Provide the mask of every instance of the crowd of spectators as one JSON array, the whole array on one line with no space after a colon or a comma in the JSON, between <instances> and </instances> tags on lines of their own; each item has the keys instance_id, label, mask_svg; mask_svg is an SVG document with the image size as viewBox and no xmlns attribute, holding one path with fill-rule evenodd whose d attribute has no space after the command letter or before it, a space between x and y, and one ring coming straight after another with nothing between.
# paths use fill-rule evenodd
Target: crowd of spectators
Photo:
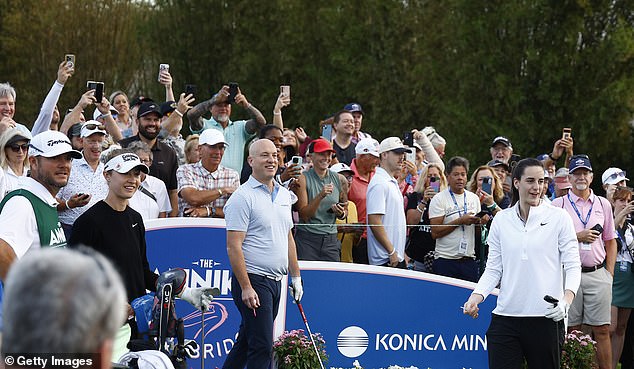
<instances>
[{"instance_id":1,"label":"crowd of spectators","mask_svg":"<svg viewBox=\"0 0 634 369\"><path fill-rule=\"evenodd\" d=\"M298 259L382 265L477 281L487 261L487 231L498 212L513 206L511 173L519 158L509 137L491 137L490 161L476 164L463 157L444 158L446 145L451 145L451 132L444 132L446 139L431 126L380 139L362 130L365 113L360 102L342 102L333 116L319 124L324 137L310 138L302 128L285 127L281 112L292 102L287 89L283 89L273 107L270 120L247 97L238 86L221 86L211 99L199 102L193 94L174 95L169 70L161 69L159 81L165 88L165 99L139 96L130 101L126 92L116 91L98 102L95 89L86 91L62 118L57 103L65 84L72 80L73 65L62 61L55 80L31 129L13 120L16 108L16 90L8 83L0 83L0 198L21 187L21 180L29 175L28 147L33 135L49 130L58 130L67 135L74 148L82 152L82 158L73 161L68 183L57 195L59 218L69 240L74 221L108 194L103 158L112 149L129 148L150 170L143 174L128 205L145 219L172 216L224 218L224 205L238 187L249 179L251 169L246 159L250 144L257 140L272 140L277 150L278 166L276 180L292 192ZM583 265L590 273L603 268L607 285L602 296L611 300L612 312L584 320L582 300L574 323L596 326L600 362L618 359L634 297L633 257L634 231L629 214L634 210L625 172L618 168L606 168L601 178L606 197L597 196L590 188L593 172L590 156L574 154L574 139L567 134L534 154L543 163L546 180L540 194L541 200L566 209L575 223ZM232 120L232 115L245 118Z\"/></svg>"}]
</instances>

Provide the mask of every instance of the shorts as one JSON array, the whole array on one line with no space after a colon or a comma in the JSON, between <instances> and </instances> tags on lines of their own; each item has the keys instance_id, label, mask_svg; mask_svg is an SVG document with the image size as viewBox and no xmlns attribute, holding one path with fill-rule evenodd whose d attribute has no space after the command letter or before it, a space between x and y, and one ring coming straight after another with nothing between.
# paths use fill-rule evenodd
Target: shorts
<instances>
[{"instance_id":1,"label":"shorts","mask_svg":"<svg viewBox=\"0 0 634 369\"><path fill-rule=\"evenodd\" d=\"M615 274L612 289L612 305L621 308L634 308L634 273L632 270L632 264L626 262L627 269L621 272L621 262L617 262L615 266Z\"/></svg>"},{"instance_id":2,"label":"shorts","mask_svg":"<svg viewBox=\"0 0 634 369\"><path fill-rule=\"evenodd\" d=\"M568 325L571 326L578 326L582 324L593 326L599 326L611 323L612 282L613 278L606 268L602 268L595 271L586 273L582 273L580 286L570 307Z\"/></svg>"}]
</instances>

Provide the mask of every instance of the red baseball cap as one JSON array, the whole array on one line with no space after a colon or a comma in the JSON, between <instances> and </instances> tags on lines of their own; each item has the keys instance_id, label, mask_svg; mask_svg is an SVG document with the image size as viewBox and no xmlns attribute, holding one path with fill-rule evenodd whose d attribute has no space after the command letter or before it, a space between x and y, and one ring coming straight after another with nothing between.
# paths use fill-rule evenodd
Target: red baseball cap
<instances>
[{"instance_id":1,"label":"red baseball cap","mask_svg":"<svg viewBox=\"0 0 634 369\"><path fill-rule=\"evenodd\" d=\"M313 153L334 152L334 150L331 145L327 140L323 139L317 139L312 141L313 145L313 149L310 151Z\"/></svg>"}]
</instances>

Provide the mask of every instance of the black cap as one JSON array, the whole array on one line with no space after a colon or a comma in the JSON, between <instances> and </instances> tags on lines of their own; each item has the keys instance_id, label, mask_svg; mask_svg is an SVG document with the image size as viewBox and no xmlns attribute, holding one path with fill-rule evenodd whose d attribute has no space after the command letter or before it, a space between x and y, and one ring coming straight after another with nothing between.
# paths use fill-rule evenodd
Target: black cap
<instances>
[{"instance_id":1,"label":"black cap","mask_svg":"<svg viewBox=\"0 0 634 369\"><path fill-rule=\"evenodd\" d=\"M157 104L153 102L143 102L138 109L137 118L140 118L146 115L151 113L155 113L160 117L164 116L163 115Z\"/></svg>"},{"instance_id":2,"label":"black cap","mask_svg":"<svg viewBox=\"0 0 634 369\"><path fill-rule=\"evenodd\" d=\"M177 107L177 103L174 101L166 101L160 105L160 110L162 115L164 116L174 111Z\"/></svg>"},{"instance_id":3,"label":"black cap","mask_svg":"<svg viewBox=\"0 0 634 369\"><path fill-rule=\"evenodd\" d=\"M83 124L82 122L80 122L73 124L68 130L67 135L69 138L76 137L80 137L81 133L81 129Z\"/></svg>"},{"instance_id":4,"label":"black cap","mask_svg":"<svg viewBox=\"0 0 634 369\"><path fill-rule=\"evenodd\" d=\"M496 160L492 160L486 164L488 165L486 166L493 167L491 168L498 166L503 166L508 173L510 170L510 169L509 165L499 160L495 159Z\"/></svg>"},{"instance_id":5,"label":"black cap","mask_svg":"<svg viewBox=\"0 0 634 369\"><path fill-rule=\"evenodd\" d=\"M492 142L491 147L495 146L496 144L501 143L506 146L510 148L512 148L512 145L509 139L503 136L499 136L495 138L494 139Z\"/></svg>"},{"instance_id":6,"label":"black cap","mask_svg":"<svg viewBox=\"0 0 634 369\"><path fill-rule=\"evenodd\" d=\"M136 96L130 103L130 108L132 108L145 102L153 102L153 100L151 98L143 96Z\"/></svg>"}]
</instances>

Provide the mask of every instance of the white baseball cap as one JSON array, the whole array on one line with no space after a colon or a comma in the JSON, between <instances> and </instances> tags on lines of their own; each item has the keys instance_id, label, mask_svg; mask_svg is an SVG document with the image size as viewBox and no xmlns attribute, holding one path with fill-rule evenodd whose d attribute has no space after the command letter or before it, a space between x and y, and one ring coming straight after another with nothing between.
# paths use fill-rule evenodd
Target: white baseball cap
<instances>
[{"instance_id":1,"label":"white baseball cap","mask_svg":"<svg viewBox=\"0 0 634 369\"><path fill-rule=\"evenodd\" d=\"M380 144L379 149L379 154L391 151L398 153L411 153L412 151L404 145L400 138L396 137L388 137L383 140Z\"/></svg>"},{"instance_id":2,"label":"white baseball cap","mask_svg":"<svg viewBox=\"0 0 634 369\"><path fill-rule=\"evenodd\" d=\"M376 157L379 157L379 145L378 141L372 138L365 138L358 141L355 148L355 154L357 155L366 154L370 154Z\"/></svg>"},{"instance_id":3,"label":"white baseball cap","mask_svg":"<svg viewBox=\"0 0 634 369\"><path fill-rule=\"evenodd\" d=\"M89 120L82 124L80 133L80 137L83 138L89 137L91 135L97 133L101 134L106 135L107 133L103 124L95 120Z\"/></svg>"},{"instance_id":4,"label":"white baseball cap","mask_svg":"<svg viewBox=\"0 0 634 369\"><path fill-rule=\"evenodd\" d=\"M354 172L347 164L343 163L338 163L333 165L329 168L330 170L331 171L336 173L347 172L345 171L349 172L354 173Z\"/></svg>"},{"instance_id":5,"label":"white baseball cap","mask_svg":"<svg viewBox=\"0 0 634 369\"><path fill-rule=\"evenodd\" d=\"M224 143L226 147L228 145L225 139L223 133L216 129L211 128L204 130L201 134L199 138L199 145L207 144L208 145L215 145L219 143Z\"/></svg>"},{"instance_id":6,"label":"white baseball cap","mask_svg":"<svg viewBox=\"0 0 634 369\"><path fill-rule=\"evenodd\" d=\"M48 130L34 136L30 142L29 156L40 156L48 158L56 157L57 156L68 153L75 159L81 159L82 155L80 152L73 149L68 137L61 132Z\"/></svg>"},{"instance_id":7,"label":"white baseball cap","mask_svg":"<svg viewBox=\"0 0 634 369\"><path fill-rule=\"evenodd\" d=\"M136 168L138 168L143 172L147 174L149 172L149 168L141 162L139 157L133 153L124 153L119 155L118 155L111 159L105 164L104 171L114 170L119 173L124 174Z\"/></svg>"},{"instance_id":8,"label":"white baseball cap","mask_svg":"<svg viewBox=\"0 0 634 369\"><path fill-rule=\"evenodd\" d=\"M604 171L602 175L602 184L616 184L624 180L629 181L626 177L626 172L619 168L611 167Z\"/></svg>"}]
</instances>

